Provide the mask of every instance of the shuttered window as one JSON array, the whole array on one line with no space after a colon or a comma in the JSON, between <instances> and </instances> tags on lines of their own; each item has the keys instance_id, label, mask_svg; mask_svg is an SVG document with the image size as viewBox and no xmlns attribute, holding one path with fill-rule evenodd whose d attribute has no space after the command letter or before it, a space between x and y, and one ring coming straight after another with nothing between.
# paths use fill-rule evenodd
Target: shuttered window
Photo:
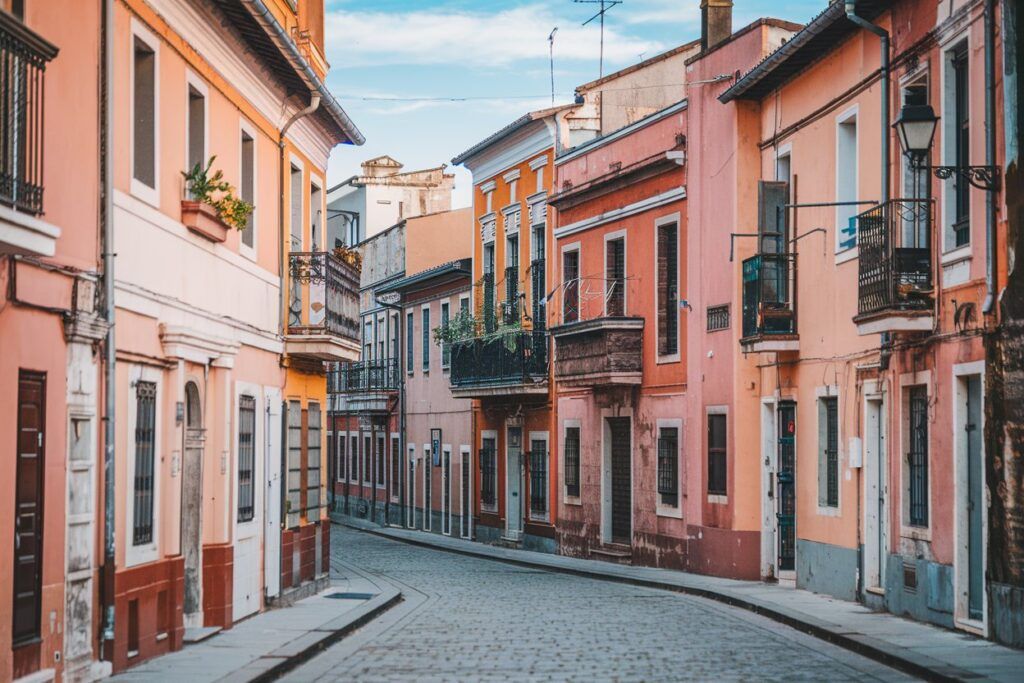
<instances>
[{"instance_id":1,"label":"shuttered window","mask_svg":"<svg viewBox=\"0 0 1024 683\"><path fill-rule=\"evenodd\" d=\"M659 497L661 505L668 507L678 507L679 501L679 439L678 428L674 427L659 427L657 450L658 455L657 464L657 477Z\"/></svg>"},{"instance_id":2,"label":"shuttered window","mask_svg":"<svg viewBox=\"0 0 1024 683\"><path fill-rule=\"evenodd\" d=\"M238 445L237 455L238 459L238 503L237 518L239 522L247 522L253 520L255 507L254 499L255 433L255 421L256 417L255 400L252 396L241 396L239 400Z\"/></svg>"},{"instance_id":3,"label":"shuttered window","mask_svg":"<svg viewBox=\"0 0 1024 683\"><path fill-rule=\"evenodd\" d=\"M390 486L391 496L396 499L399 495L399 483L401 467L400 460L400 440L398 436L392 436L391 441L391 471Z\"/></svg>"},{"instance_id":4,"label":"shuttered window","mask_svg":"<svg viewBox=\"0 0 1024 683\"><path fill-rule=\"evenodd\" d=\"M566 427L564 442L564 471L566 495L572 497L580 497L580 427Z\"/></svg>"},{"instance_id":5,"label":"shuttered window","mask_svg":"<svg viewBox=\"0 0 1024 683\"><path fill-rule=\"evenodd\" d=\"M606 271L605 290L606 316L623 316L625 312L625 241L622 237L606 241Z\"/></svg>"},{"instance_id":6,"label":"shuttered window","mask_svg":"<svg viewBox=\"0 0 1024 683\"><path fill-rule=\"evenodd\" d=\"M287 469L286 523L289 528L298 526L300 521L301 507L302 469L301 465L302 453L302 413L300 401L288 401L288 446Z\"/></svg>"},{"instance_id":7,"label":"shuttered window","mask_svg":"<svg viewBox=\"0 0 1024 683\"><path fill-rule=\"evenodd\" d=\"M912 387L909 393L909 452L907 458L909 474L909 521L911 526L927 527L929 523L929 499L928 476L929 459L928 444L928 403L927 388L923 386Z\"/></svg>"},{"instance_id":8,"label":"shuttered window","mask_svg":"<svg viewBox=\"0 0 1024 683\"><path fill-rule=\"evenodd\" d=\"M421 332L422 338L422 368L424 372L429 371L430 365L430 308L423 308L421 313L422 317L422 328Z\"/></svg>"},{"instance_id":9,"label":"shuttered window","mask_svg":"<svg viewBox=\"0 0 1024 683\"><path fill-rule=\"evenodd\" d=\"M408 312L406 316L406 369L409 374L414 373L414 312Z\"/></svg>"},{"instance_id":10,"label":"shuttered window","mask_svg":"<svg viewBox=\"0 0 1024 683\"><path fill-rule=\"evenodd\" d=\"M319 509L321 505L321 493L320 489L321 479L321 411L319 403L311 402L308 405L307 452L306 491L306 502L307 518L314 520L319 519Z\"/></svg>"},{"instance_id":11,"label":"shuttered window","mask_svg":"<svg viewBox=\"0 0 1024 683\"><path fill-rule=\"evenodd\" d=\"M135 469L134 473L133 540L135 546L153 542L155 442L156 395L156 384L151 382L136 382Z\"/></svg>"},{"instance_id":12,"label":"shuttered window","mask_svg":"<svg viewBox=\"0 0 1024 683\"><path fill-rule=\"evenodd\" d=\"M708 448L708 493L714 495L727 495L727 467L726 448L727 444L726 415L722 414L708 414L707 440Z\"/></svg>"},{"instance_id":13,"label":"shuttered window","mask_svg":"<svg viewBox=\"0 0 1024 683\"><path fill-rule=\"evenodd\" d=\"M441 318L440 323L442 329L446 329L449 323L450 315L450 304L447 302L442 302L440 306L440 314ZM451 346L447 343L442 343L442 369L448 369L450 365L451 355Z\"/></svg>"},{"instance_id":14,"label":"shuttered window","mask_svg":"<svg viewBox=\"0 0 1024 683\"><path fill-rule=\"evenodd\" d=\"M347 450L348 438L343 434L337 437L338 457L337 481L347 481L348 458Z\"/></svg>"},{"instance_id":15,"label":"shuttered window","mask_svg":"<svg viewBox=\"0 0 1024 683\"><path fill-rule=\"evenodd\" d=\"M579 251L566 251L563 255L563 302L562 319L564 323L576 322L579 318Z\"/></svg>"},{"instance_id":16,"label":"shuttered window","mask_svg":"<svg viewBox=\"0 0 1024 683\"><path fill-rule=\"evenodd\" d=\"M496 456L496 440L492 436L482 439L482 447L480 451L481 481L481 506L493 510L496 506L496 481L497 477Z\"/></svg>"},{"instance_id":17,"label":"shuttered window","mask_svg":"<svg viewBox=\"0 0 1024 683\"><path fill-rule=\"evenodd\" d=\"M677 354L679 350L678 313L678 231L677 224L673 222L657 226L657 292L658 314L658 353L663 356Z\"/></svg>"},{"instance_id":18,"label":"shuttered window","mask_svg":"<svg viewBox=\"0 0 1024 683\"><path fill-rule=\"evenodd\" d=\"M384 433L377 434L376 445L377 449L376 458L376 480L375 482L378 487L383 487L385 484L385 475L386 457L385 448L386 442Z\"/></svg>"}]
</instances>

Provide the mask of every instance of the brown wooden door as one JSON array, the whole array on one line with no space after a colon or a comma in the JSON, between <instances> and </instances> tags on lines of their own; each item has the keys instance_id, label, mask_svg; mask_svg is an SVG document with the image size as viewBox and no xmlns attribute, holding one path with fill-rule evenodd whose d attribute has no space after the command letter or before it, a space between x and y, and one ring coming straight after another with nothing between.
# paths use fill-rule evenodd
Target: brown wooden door
<instances>
[{"instance_id":1,"label":"brown wooden door","mask_svg":"<svg viewBox=\"0 0 1024 683\"><path fill-rule=\"evenodd\" d=\"M30 642L38 638L40 631L40 607L42 556L43 489L45 441L45 374L23 371L19 374L15 518L12 643L16 645Z\"/></svg>"},{"instance_id":2,"label":"brown wooden door","mask_svg":"<svg viewBox=\"0 0 1024 683\"><path fill-rule=\"evenodd\" d=\"M631 449L630 418L608 418L611 440L610 454L611 458L611 540L616 543L631 544Z\"/></svg>"}]
</instances>

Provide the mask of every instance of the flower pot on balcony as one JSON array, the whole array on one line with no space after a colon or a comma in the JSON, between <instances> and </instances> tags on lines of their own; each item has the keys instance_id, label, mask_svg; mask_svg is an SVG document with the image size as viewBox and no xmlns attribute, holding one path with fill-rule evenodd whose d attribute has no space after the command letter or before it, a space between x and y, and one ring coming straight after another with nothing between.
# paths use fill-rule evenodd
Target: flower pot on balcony
<instances>
[{"instance_id":1,"label":"flower pot on balcony","mask_svg":"<svg viewBox=\"0 0 1024 683\"><path fill-rule=\"evenodd\" d=\"M212 242L225 242L230 228L226 223L222 221L213 207L202 202L187 200L181 200L181 221L189 230Z\"/></svg>"}]
</instances>

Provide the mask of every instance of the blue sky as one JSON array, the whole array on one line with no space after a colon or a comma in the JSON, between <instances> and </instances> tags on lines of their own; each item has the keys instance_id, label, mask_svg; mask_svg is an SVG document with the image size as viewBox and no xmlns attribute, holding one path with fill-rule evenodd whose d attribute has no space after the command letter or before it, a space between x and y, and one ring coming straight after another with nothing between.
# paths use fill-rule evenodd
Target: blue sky
<instances>
[{"instance_id":1,"label":"blue sky","mask_svg":"<svg viewBox=\"0 0 1024 683\"><path fill-rule=\"evenodd\" d=\"M584 28L580 25L595 12L595 6L564 0L327 0L326 29L330 87L368 140L363 147L340 146L333 151L328 177L331 185L357 172L360 161L383 154L394 156L410 170L439 165L527 111L551 105L547 36L557 26L554 45L556 102L569 101L575 86L598 77L599 30L596 21ZM608 12L605 29L605 74L699 37L699 0L626 0ZM766 15L803 23L823 9L828 0L735 0L734 27ZM457 168L455 206L469 205L470 174ZM474 98L463 101L409 101L405 98L450 98Z\"/></svg>"}]
</instances>

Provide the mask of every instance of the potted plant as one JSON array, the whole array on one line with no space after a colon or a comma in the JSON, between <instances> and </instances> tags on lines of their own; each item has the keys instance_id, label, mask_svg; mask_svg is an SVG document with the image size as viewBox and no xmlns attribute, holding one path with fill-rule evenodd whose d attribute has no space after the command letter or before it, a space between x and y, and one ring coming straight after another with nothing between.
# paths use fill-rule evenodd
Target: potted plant
<instances>
[{"instance_id":1,"label":"potted plant","mask_svg":"<svg viewBox=\"0 0 1024 683\"><path fill-rule=\"evenodd\" d=\"M253 209L252 205L238 197L235 189L223 177L223 172L218 170L211 175L211 170L216 157L212 155L205 167L198 163L190 170L181 174L185 179L188 198L181 201L182 223L193 232L209 240L216 242L224 242L230 229L243 230Z\"/></svg>"},{"instance_id":2,"label":"potted plant","mask_svg":"<svg viewBox=\"0 0 1024 683\"><path fill-rule=\"evenodd\" d=\"M357 249L343 245L338 245L333 250L333 255L342 262L349 266L356 271L361 271L362 259L362 255Z\"/></svg>"}]
</instances>

